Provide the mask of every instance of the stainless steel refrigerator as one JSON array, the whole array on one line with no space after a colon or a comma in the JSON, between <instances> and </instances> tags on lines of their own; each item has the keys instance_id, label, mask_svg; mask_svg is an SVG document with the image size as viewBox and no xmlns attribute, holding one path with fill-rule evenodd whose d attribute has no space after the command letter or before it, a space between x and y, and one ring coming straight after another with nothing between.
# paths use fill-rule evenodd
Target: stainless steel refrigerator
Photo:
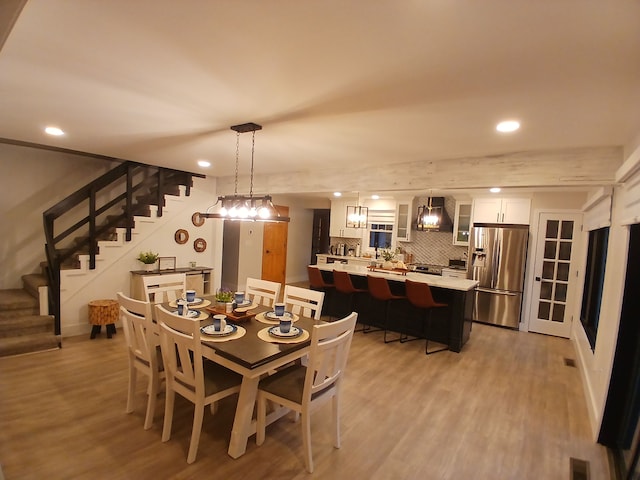
<instances>
[{"instance_id":1,"label":"stainless steel refrigerator","mask_svg":"<svg viewBox=\"0 0 640 480\"><path fill-rule=\"evenodd\" d=\"M470 233L469 259L467 277L479 281L474 293L473 320L480 322L518 329L520 319L529 227L525 225L475 224Z\"/></svg>"}]
</instances>

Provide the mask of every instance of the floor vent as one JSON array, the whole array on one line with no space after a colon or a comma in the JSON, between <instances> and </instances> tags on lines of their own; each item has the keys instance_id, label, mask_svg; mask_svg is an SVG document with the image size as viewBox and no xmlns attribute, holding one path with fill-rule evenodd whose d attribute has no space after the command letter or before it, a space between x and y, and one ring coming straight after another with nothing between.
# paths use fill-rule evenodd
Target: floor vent
<instances>
[{"instance_id":1,"label":"floor vent","mask_svg":"<svg viewBox=\"0 0 640 480\"><path fill-rule=\"evenodd\" d=\"M564 362L566 366L571 367L576 367L576 364L574 359L568 358L564 358Z\"/></svg>"},{"instance_id":2,"label":"floor vent","mask_svg":"<svg viewBox=\"0 0 640 480\"><path fill-rule=\"evenodd\" d=\"M584 460L574 458L570 458L570 480L590 480L590 475L589 462Z\"/></svg>"}]
</instances>

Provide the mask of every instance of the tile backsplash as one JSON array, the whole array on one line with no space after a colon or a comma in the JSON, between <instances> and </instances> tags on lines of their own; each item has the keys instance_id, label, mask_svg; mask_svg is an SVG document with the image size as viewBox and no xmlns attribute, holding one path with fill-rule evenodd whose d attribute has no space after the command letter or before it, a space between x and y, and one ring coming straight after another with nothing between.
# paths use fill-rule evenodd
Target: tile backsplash
<instances>
[{"instance_id":1,"label":"tile backsplash","mask_svg":"<svg viewBox=\"0 0 640 480\"><path fill-rule=\"evenodd\" d=\"M415 221L412 227L411 242L401 242L397 245L407 253L413 255L413 262L447 266L449 263L449 259L460 259L465 257L469 247L452 245L453 237L452 232L424 232L415 230ZM330 244L345 243L347 249L356 247L358 240L332 237ZM455 199L452 197L445 197L445 208L453 221L455 211ZM414 212L417 212L417 205L422 205L427 203L427 197L417 197L414 202Z\"/></svg>"}]
</instances>

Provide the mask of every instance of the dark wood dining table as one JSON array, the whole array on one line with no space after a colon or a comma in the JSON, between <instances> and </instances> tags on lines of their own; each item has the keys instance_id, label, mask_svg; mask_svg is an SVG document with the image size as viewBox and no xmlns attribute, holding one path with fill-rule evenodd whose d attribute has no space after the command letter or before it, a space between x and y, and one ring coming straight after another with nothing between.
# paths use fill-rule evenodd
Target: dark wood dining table
<instances>
[{"instance_id":1,"label":"dark wood dining table","mask_svg":"<svg viewBox=\"0 0 640 480\"><path fill-rule=\"evenodd\" d=\"M260 378L279 367L301 358L308 354L310 346L310 338L297 343L275 343L264 341L258 337L258 332L270 326L255 319L255 315L273 310L266 306L260 305L250 311L249 318L236 324L244 328L247 333L242 337L221 342L208 341L202 336L203 356L242 375L243 377L238 399L228 452L231 457L237 458L245 453L248 440L256 431L253 414ZM311 334L312 327L322 322L300 315L295 325ZM212 314L206 319L201 321L203 326L212 323ZM215 303L214 296L205 296L200 297ZM268 417L268 423L276 419ZM164 304L165 308L172 309L168 304ZM206 308L200 309L209 313Z\"/></svg>"}]
</instances>

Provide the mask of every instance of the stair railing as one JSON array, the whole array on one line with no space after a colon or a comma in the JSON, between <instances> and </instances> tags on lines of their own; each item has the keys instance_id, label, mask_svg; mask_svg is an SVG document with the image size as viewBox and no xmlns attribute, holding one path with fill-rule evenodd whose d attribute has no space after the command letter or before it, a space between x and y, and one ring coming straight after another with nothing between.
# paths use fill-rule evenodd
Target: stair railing
<instances>
[{"instance_id":1,"label":"stair railing","mask_svg":"<svg viewBox=\"0 0 640 480\"><path fill-rule=\"evenodd\" d=\"M126 230L125 241L131 241L137 205L134 201L134 194L147 188L154 196L153 204L157 204L157 216L162 216L167 179L171 177L172 185L186 185L186 195L189 196L193 177L205 177L203 175L126 161L73 193L44 212L43 217L45 238L46 270L49 287L49 308L55 319L55 335L61 335L60 312L60 270L64 262L83 250L88 244L89 268L95 270L98 241L101 235L124 220ZM84 202L88 202L85 215L60 233L56 233L56 223L71 216L83 215L75 210ZM59 245L72 234L86 234L85 238L63 249ZM108 216L104 222L98 222L117 206L122 206L122 213ZM119 188L123 189L123 192L99 205L103 198L109 198L109 193Z\"/></svg>"}]
</instances>

